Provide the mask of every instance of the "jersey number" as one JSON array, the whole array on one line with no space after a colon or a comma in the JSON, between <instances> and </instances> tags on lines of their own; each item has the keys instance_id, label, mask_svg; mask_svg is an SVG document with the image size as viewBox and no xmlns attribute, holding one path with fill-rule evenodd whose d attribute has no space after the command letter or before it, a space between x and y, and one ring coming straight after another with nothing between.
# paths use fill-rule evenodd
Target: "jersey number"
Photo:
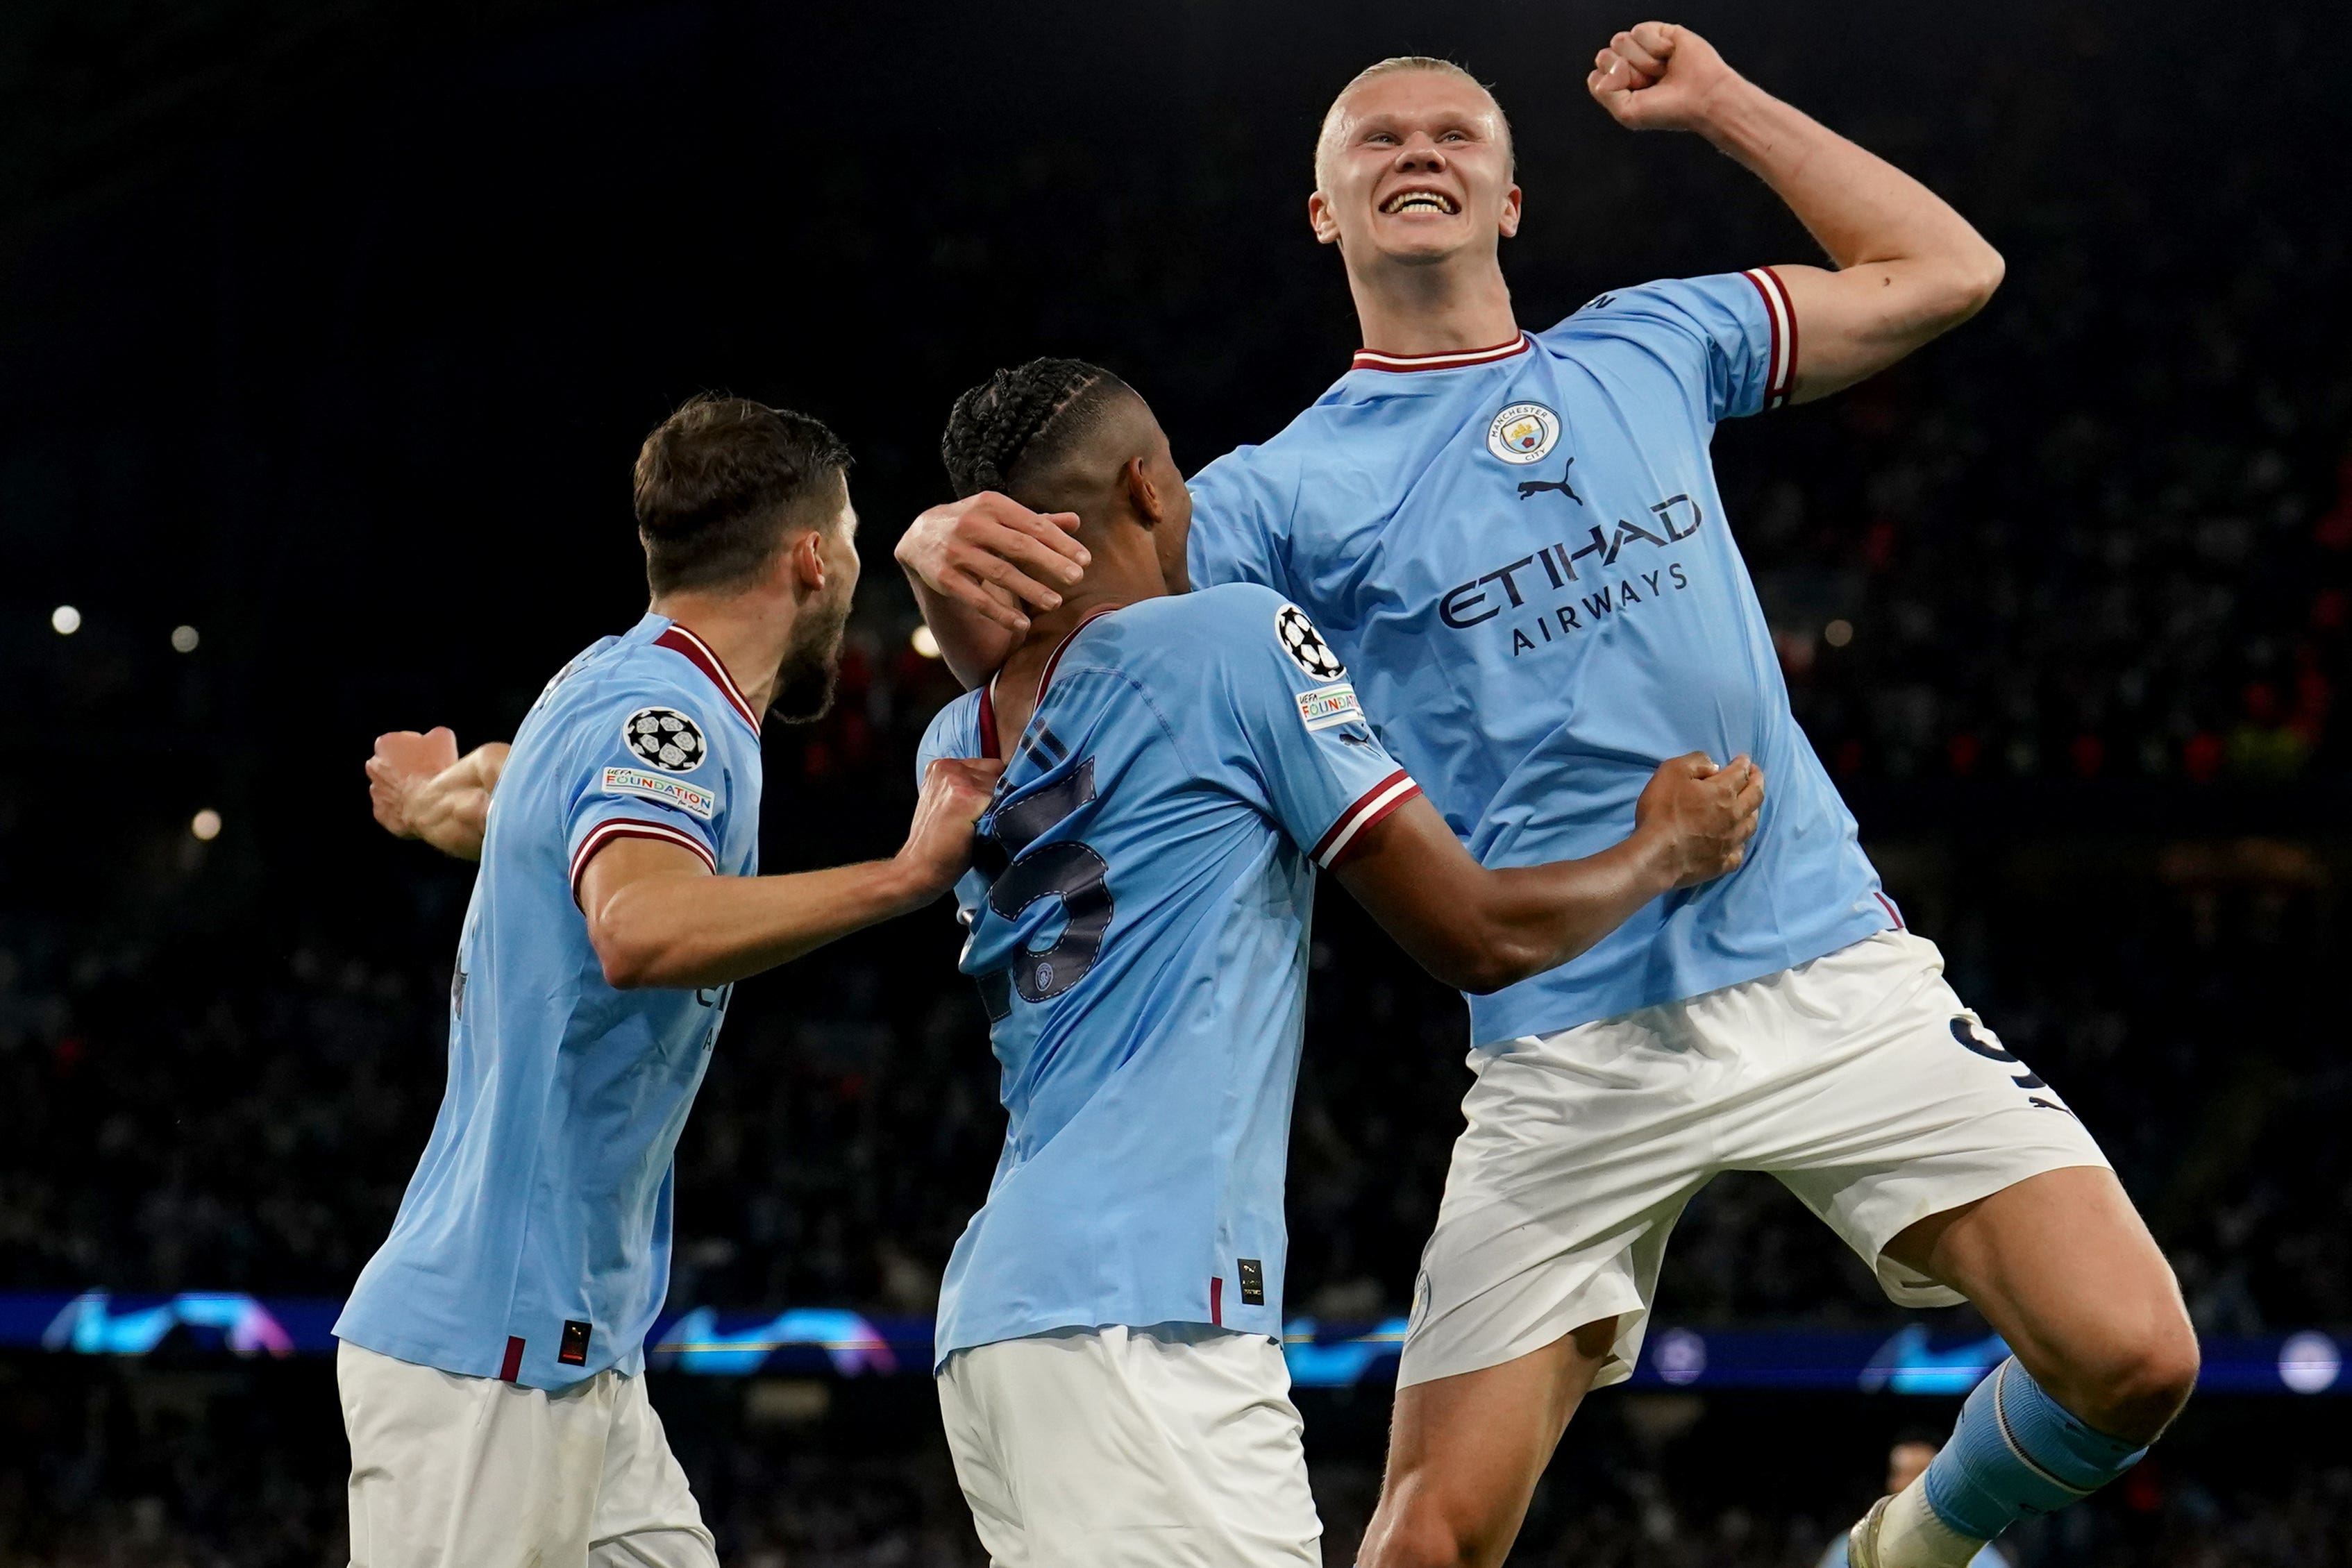
<instances>
[{"instance_id":1,"label":"jersey number","mask_svg":"<svg viewBox=\"0 0 2352 1568\"><path fill-rule=\"evenodd\" d=\"M989 905L998 916L1013 921L1042 898L1059 898L1066 919L1059 938L1044 949L1023 949L1012 967L1013 986L1028 1002L1042 1002L1062 994L1083 978L1095 964L1115 908L1107 883L1108 866L1100 855L1086 843L1063 841L1029 852L1029 845L1055 825L1096 798L1092 759L1087 758L1062 779L997 812L988 835L1011 862L990 887Z\"/></svg>"}]
</instances>

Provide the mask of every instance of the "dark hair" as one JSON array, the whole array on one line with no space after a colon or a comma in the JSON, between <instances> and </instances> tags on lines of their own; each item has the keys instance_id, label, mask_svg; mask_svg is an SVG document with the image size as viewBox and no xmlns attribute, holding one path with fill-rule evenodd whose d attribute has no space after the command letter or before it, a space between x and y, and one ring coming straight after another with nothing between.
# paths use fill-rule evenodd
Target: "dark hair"
<instances>
[{"instance_id":1,"label":"dark hair","mask_svg":"<svg viewBox=\"0 0 2352 1568\"><path fill-rule=\"evenodd\" d=\"M1100 414L1121 393L1133 394L1122 379L1099 366L1074 359L1039 358L1010 370L1000 370L956 400L941 441L941 455L959 498L984 490L1010 491L1018 468L1050 462L1094 427Z\"/></svg>"},{"instance_id":2,"label":"dark hair","mask_svg":"<svg viewBox=\"0 0 2352 1568\"><path fill-rule=\"evenodd\" d=\"M648 584L655 594L740 584L754 576L770 561L788 533L824 523L852 460L846 446L823 423L805 415L740 398L705 393L690 399L646 436L634 470L634 511L646 559Z\"/></svg>"}]
</instances>

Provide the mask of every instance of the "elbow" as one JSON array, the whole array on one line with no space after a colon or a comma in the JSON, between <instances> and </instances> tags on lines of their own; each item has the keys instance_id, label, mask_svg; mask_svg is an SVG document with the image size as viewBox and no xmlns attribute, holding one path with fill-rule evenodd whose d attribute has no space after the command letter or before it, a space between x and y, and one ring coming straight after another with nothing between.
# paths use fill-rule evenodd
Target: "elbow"
<instances>
[{"instance_id":1,"label":"elbow","mask_svg":"<svg viewBox=\"0 0 2352 1568\"><path fill-rule=\"evenodd\" d=\"M605 984L618 991L656 988L674 983L665 972L661 956L649 943L635 940L600 922L592 922L590 936Z\"/></svg>"},{"instance_id":2,"label":"elbow","mask_svg":"<svg viewBox=\"0 0 2352 1568\"><path fill-rule=\"evenodd\" d=\"M1504 988L1528 976L1511 966L1496 962L1483 955L1465 962L1448 982L1455 988L1468 995L1486 996Z\"/></svg>"},{"instance_id":3,"label":"elbow","mask_svg":"<svg viewBox=\"0 0 2352 1568\"><path fill-rule=\"evenodd\" d=\"M1999 251L1980 239L1970 255L1956 258L1947 271L1937 313L1946 327L1956 326L1974 316L1988 305L2005 277L2005 261Z\"/></svg>"},{"instance_id":4,"label":"elbow","mask_svg":"<svg viewBox=\"0 0 2352 1568\"><path fill-rule=\"evenodd\" d=\"M1968 314L1972 315L1989 304L2005 278L2006 261L1997 249L1987 243L1980 246L1981 253L1967 271L1963 282L1963 291L1968 303Z\"/></svg>"},{"instance_id":5,"label":"elbow","mask_svg":"<svg viewBox=\"0 0 2352 1568\"><path fill-rule=\"evenodd\" d=\"M1572 960L1592 946L1598 933L1580 933L1565 936L1561 933L1491 928L1462 947L1448 962L1449 974L1440 977L1457 989L1472 995L1488 995L1533 977Z\"/></svg>"},{"instance_id":6,"label":"elbow","mask_svg":"<svg viewBox=\"0 0 2352 1568\"><path fill-rule=\"evenodd\" d=\"M1502 933L1472 936L1430 967L1443 982L1466 994L1486 996L1529 977L1548 967L1542 957Z\"/></svg>"}]
</instances>

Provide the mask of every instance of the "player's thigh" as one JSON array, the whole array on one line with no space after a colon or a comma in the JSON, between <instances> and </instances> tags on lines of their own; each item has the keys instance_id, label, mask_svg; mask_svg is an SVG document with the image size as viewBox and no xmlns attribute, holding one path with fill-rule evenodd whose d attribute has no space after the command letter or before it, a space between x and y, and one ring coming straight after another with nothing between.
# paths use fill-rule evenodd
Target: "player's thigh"
<instances>
[{"instance_id":1,"label":"player's thigh","mask_svg":"<svg viewBox=\"0 0 2352 1568\"><path fill-rule=\"evenodd\" d=\"M1503 1364L1399 1388L1392 1415L1391 1445L1381 1498L1360 1557L1366 1568L1459 1562L1482 1564L1501 1562L1517 1531L1536 1486L1574 1411L1611 1357L1619 1330L1612 1320L1590 1323L1546 1346Z\"/></svg>"},{"instance_id":2,"label":"player's thigh","mask_svg":"<svg viewBox=\"0 0 2352 1568\"><path fill-rule=\"evenodd\" d=\"M490 1379L456 1375L346 1344L338 1349L338 1380L353 1463L349 1488L352 1568L467 1568L480 1563L584 1560L601 1475L609 1398L588 1385L562 1397Z\"/></svg>"},{"instance_id":3,"label":"player's thigh","mask_svg":"<svg viewBox=\"0 0 2352 1568\"><path fill-rule=\"evenodd\" d=\"M1886 1250L1907 1267L1958 1289L1975 1303L2031 1373L2069 1407L2124 1437L2149 1436L2174 1414L2197 1374L2197 1345L2171 1269L2117 1179L2104 1167L2075 1166L2035 1175L1979 1200L1933 1215L1895 1236Z\"/></svg>"},{"instance_id":4,"label":"player's thigh","mask_svg":"<svg viewBox=\"0 0 2352 1568\"><path fill-rule=\"evenodd\" d=\"M1263 1337L1171 1326L1150 1333L1117 1328L1031 1336L958 1353L943 1380L959 1409L950 1416L950 1443L964 1475L964 1449L983 1445L957 1440L958 1416L982 1427L992 1486L1017 1500L1018 1560L1031 1568L1306 1568L1319 1562L1319 1529L1306 1476L1299 1425L1279 1347Z\"/></svg>"},{"instance_id":5,"label":"player's thigh","mask_svg":"<svg viewBox=\"0 0 2352 1568\"><path fill-rule=\"evenodd\" d=\"M1399 1377L1407 1385L1482 1370L1531 1354L1590 1322L1614 1317L1622 1336L1600 1381L1613 1382L1631 1371L1667 1236L1685 1202L1710 1175L1708 1124L1726 1061L1691 1038L1689 1007L1677 1003L1526 1041L1483 1061L1464 1105L1466 1126L1455 1144L1435 1229L1425 1249Z\"/></svg>"},{"instance_id":6,"label":"player's thigh","mask_svg":"<svg viewBox=\"0 0 2352 1568\"><path fill-rule=\"evenodd\" d=\"M668 1446L663 1424L653 1406L645 1377L605 1374L616 1379L601 1487L595 1507L589 1557L590 1568L715 1568L716 1550L686 1476Z\"/></svg>"},{"instance_id":7,"label":"player's thigh","mask_svg":"<svg viewBox=\"0 0 2352 1568\"><path fill-rule=\"evenodd\" d=\"M1934 945L1905 933L1888 933L1776 978L1770 1065L1726 1131L1727 1163L1769 1171L1834 1229L1874 1270L1889 1299L1906 1306L1953 1305L1960 1291L1889 1250L1895 1238L1928 1217L1959 1208L2043 1173L2074 1167L2106 1168L2105 1156L2058 1090L2007 1048L1944 981Z\"/></svg>"},{"instance_id":8,"label":"player's thigh","mask_svg":"<svg viewBox=\"0 0 2352 1568\"><path fill-rule=\"evenodd\" d=\"M992 1568L1028 1568L1029 1562L1018 1499L992 1427L991 1413L1001 1400L997 1386L1000 1360L968 1349L953 1354L936 1378L943 1430L960 1487L972 1516L975 1530Z\"/></svg>"}]
</instances>

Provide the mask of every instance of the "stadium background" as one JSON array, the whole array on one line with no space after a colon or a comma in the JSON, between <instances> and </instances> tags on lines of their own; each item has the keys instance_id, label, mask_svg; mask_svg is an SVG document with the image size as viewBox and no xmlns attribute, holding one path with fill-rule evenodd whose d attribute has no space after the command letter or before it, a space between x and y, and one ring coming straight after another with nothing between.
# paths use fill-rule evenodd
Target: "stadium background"
<instances>
[{"instance_id":1,"label":"stadium background","mask_svg":"<svg viewBox=\"0 0 2352 1568\"><path fill-rule=\"evenodd\" d=\"M1769 193L1692 140L1618 132L1581 92L1590 52L1636 14L1593 5L847 6L16 2L0 20L0 643L18 704L0 785L0 1292L336 1296L383 1234L440 1093L443 994L468 873L370 825L358 767L378 729L450 722L468 743L506 735L548 673L642 606L625 472L642 433L687 393L717 386L819 413L853 444L867 570L840 708L816 728L771 731L765 850L771 870L887 852L903 830L913 742L952 682L908 646L914 615L887 553L908 517L945 493L935 443L950 396L996 365L1047 351L1105 361L1152 398L1187 467L1276 429L1342 369L1355 336L1340 275L1301 222L1316 118L1358 65L1403 49L1454 55L1496 85L1516 122L1529 225L1505 258L1525 320L1545 324L1606 286L1813 255ZM1686 7L1735 65L1948 194L2009 257L2009 283L1983 318L1852 394L1724 429L1717 462L1803 719L1914 925L1944 945L1961 990L2098 1131L2179 1270L2200 1333L2264 1345L2294 1330L2352 1340L2344 925L2347 637L2352 637L2351 63L2340 6L2225 16L2183 3L1856 6ZM993 1074L941 907L745 986L683 1146L674 1306L919 1317L995 1154ZM216 1333L179 1330L142 1356L0 1350L0 1563L270 1565L340 1563L341 1440L328 1360L228 1354ZM1515 1563L1796 1564L1863 1504L1897 1430L1948 1424L1948 1397L1710 1385L1600 1396L1570 1431ZM1459 1117L1461 1015L1342 900L1324 902L1292 1174L1293 1312L1367 1325L1401 1309ZM747 1379L656 1372L654 1391L732 1564L966 1563L975 1554L920 1376L828 1376L818 1363ZM2344 1378L2329 1395L2210 1393L2127 1483L2016 1543L2025 1563L2317 1565L2352 1561ZM1982 1335L1965 1313L1896 1313L1829 1234L1765 1179L1729 1177L1698 1200L1676 1236L1659 1315L1698 1333L1929 1330L1939 1346ZM1333 1563L1345 1563L1374 1494L1387 1397L1377 1375L1301 1396Z\"/></svg>"}]
</instances>

